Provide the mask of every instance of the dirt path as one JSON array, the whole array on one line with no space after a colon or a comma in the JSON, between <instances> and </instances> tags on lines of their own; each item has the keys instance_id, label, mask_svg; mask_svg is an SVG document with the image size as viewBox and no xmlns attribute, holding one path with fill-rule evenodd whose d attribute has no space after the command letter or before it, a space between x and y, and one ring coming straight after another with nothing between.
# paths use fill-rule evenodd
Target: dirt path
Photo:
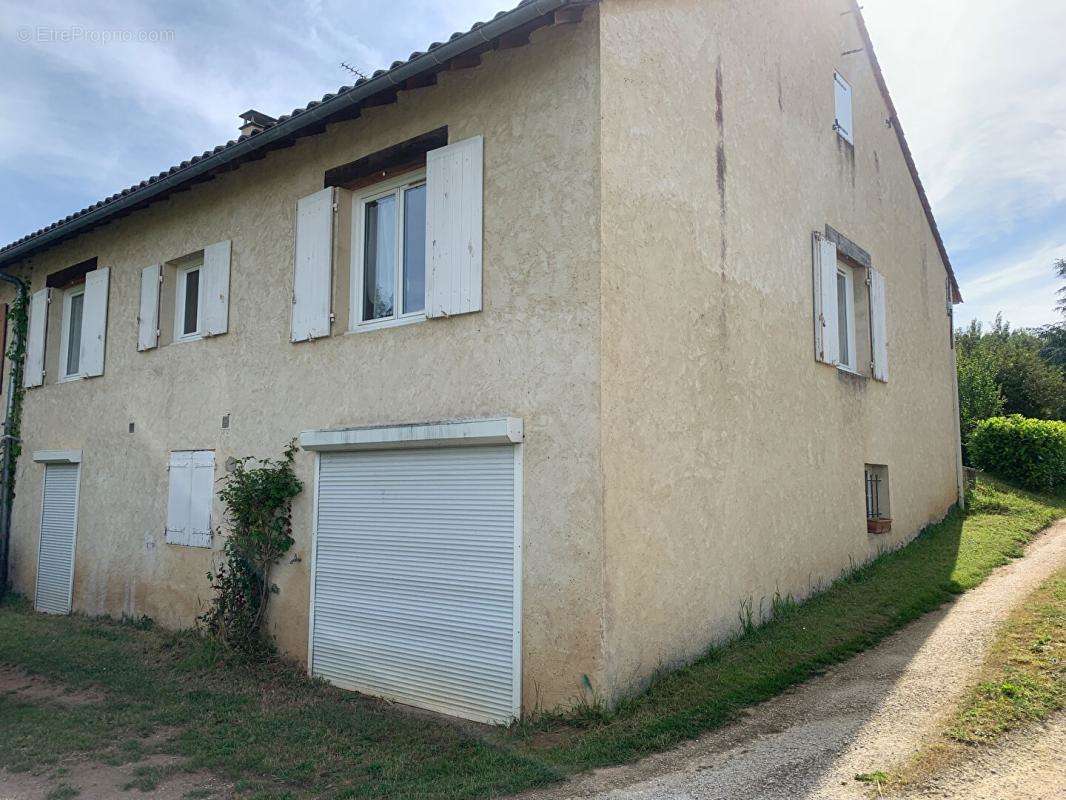
<instances>
[{"instance_id":1,"label":"dirt path","mask_svg":"<svg viewBox=\"0 0 1066 800\"><path fill-rule=\"evenodd\" d=\"M936 730L982 661L983 653L1010 611L1066 560L1066 521L1059 521L1030 545L1026 556L996 571L987 581L949 605L918 620L877 646L783 695L752 709L742 720L681 747L631 765L601 770L549 789L523 795L526 800L560 800L564 798L598 798L616 800L839 800L867 797L867 787L853 779L856 774L890 769L912 755ZM1047 789L1066 782L1062 719L1047 726L1047 734L1026 747L1000 752L1004 768L974 764L970 772L956 774L956 786L966 790L956 796L955 788L940 784L917 796L937 797L1036 798L1065 796Z\"/></svg>"}]
</instances>

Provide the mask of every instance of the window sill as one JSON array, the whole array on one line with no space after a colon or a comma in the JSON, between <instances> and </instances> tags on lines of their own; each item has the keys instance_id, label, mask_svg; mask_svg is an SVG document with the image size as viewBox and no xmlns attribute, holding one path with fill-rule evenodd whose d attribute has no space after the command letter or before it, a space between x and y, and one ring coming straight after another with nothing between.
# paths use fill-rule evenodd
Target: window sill
<instances>
[{"instance_id":1,"label":"window sill","mask_svg":"<svg viewBox=\"0 0 1066 800\"><path fill-rule=\"evenodd\" d=\"M836 366L839 372L843 373L848 376L865 380L869 377L847 366L838 364Z\"/></svg>"},{"instance_id":2,"label":"window sill","mask_svg":"<svg viewBox=\"0 0 1066 800\"><path fill-rule=\"evenodd\" d=\"M359 323L347 331L345 335L365 333L376 330L398 327L423 322L427 319L425 313L418 313L395 318L390 318L368 322Z\"/></svg>"},{"instance_id":3,"label":"window sill","mask_svg":"<svg viewBox=\"0 0 1066 800\"><path fill-rule=\"evenodd\" d=\"M176 337L172 340L172 344L176 344L180 343L198 341L202 340L207 337L203 334L198 334L190 334Z\"/></svg>"},{"instance_id":4,"label":"window sill","mask_svg":"<svg viewBox=\"0 0 1066 800\"><path fill-rule=\"evenodd\" d=\"M62 384L63 383L73 382L81 380L87 378L88 376L80 373L76 374L65 376L58 379L58 383Z\"/></svg>"}]
</instances>

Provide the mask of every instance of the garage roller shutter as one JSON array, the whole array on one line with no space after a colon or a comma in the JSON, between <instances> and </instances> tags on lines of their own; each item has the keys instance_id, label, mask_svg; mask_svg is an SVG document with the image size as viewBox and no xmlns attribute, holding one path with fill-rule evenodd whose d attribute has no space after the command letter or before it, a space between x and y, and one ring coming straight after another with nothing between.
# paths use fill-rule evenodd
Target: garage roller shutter
<instances>
[{"instance_id":1,"label":"garage roller shutter","mask_svg":"<svg viewBox=\"0 0 1066 800\"><path fill-rule=\"evenodd\" d=\"M461 717L488 722L508 722L517 715L519 700L515 508L515 448L511 446L322 453L319 464L311 671L340 686Z\"/></svg>"},{"instance_id":2,"label":"garage roller shutter","mask_svg":"<svg viewBox=\"0 0 1066 800\"><path fill-rule=\"evenodd\" d=\"M59 614L70 614L76 523L79 464L48 464L45 468L44 491L41 530L38 557L38 569L35 606L38 611Z\"/></svg>"}]
</instances>

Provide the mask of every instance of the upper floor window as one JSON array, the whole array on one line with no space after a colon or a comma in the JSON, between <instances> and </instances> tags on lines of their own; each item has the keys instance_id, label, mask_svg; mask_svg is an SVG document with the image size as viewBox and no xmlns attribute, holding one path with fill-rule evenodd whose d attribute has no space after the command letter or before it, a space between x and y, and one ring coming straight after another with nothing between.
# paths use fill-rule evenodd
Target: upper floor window
<instances>
[{"instance_id":1,"label":"upper floor window","mask_svg":"<svg viewBox=\"0 0 1066 800\"><path fill-rule=\"evenodd\" d=\"M838 361L839 365L853 372L858 372L855 329L855 286L853 269L845 264L838 263L836 278L837 303L838 315L838 342L839 354Z\"/></svg>"},{"instance_id":2,"label":"upper floor window","mask_svg":"<svg viewBox=\"0 0 1066 800\"><path fill-rule=\"evenodd\" d=\"M84 313L85 289L83 284L65 291L63 299L60 357L60 381L72 380L81 377L80 365L82 332Z\"/></svg>"},{"instance_id":3,"label":"upper floor window","mask_svg":"<svg viewBox=\"0 0 1066 800\"><path fill-rule=\"evenodd\" d=\"M392 182L371 187L356 200L353 213L352 327L424 319L426 260L426 186L424 170Z\"/></svg>"},{"instance_id":4,"label":"upper floor window","mask_svg":"<svg viewBox=\"0 0 1066 800\"><path fill-rule=\"evenodd\" d=\"M201 257L191 263L178 269L175 290L175 326L174 337L175 341L192 340L202 338L203 332L201 313L202 303L203 283L201 279L203 264Z\"/></svg>"},{"instance_id":5,"label":"upper floor window","mask_svg":"<svg viewBox=\"0 0 1066 800\"><path fill-rule=\"evenodd\" d=\"M484 141L480 135L425 152L425 169L415 161L403 161L385 171L370 155L359 161L375 161L373 172L343 185L332 185L298 200L296 206L291 328L291 342L305 342L332 335L334 325L351 332L372 330L430 318L449 318L482 310L483 195ZM370 176L383 178L370 186L360 182Z\"/></svg>"},{"instance_id":6,"label":"upper floor window","mask_svg":"<svg viewBox=\"0 0 1066 800\"><path fill-rule=\"evenodd\" d=\"M842 138L850 144L854 144L853 129L852 86L839 73L835 71L834 76L835 106L835 119L834 128Z\"/></svg>"}]
</instances>

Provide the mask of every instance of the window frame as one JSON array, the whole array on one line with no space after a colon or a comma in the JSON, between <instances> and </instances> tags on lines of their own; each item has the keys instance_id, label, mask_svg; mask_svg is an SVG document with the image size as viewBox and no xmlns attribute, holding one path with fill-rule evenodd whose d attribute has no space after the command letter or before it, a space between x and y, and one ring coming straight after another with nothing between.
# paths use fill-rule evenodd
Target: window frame
<instances>
[{"instance_id":1,"label":"window frame","mask_svg":"<svg viewBox=\"0 0 1066 800\"><path fill-rule=\"evenodd\" d=\"M427 318L425 308L416 312L403 313L404 301L403 273L404 257L405 191L427 185L427 171L424 166L391 179L371 184L356 192L352 199L351 240L351 256L349 290L349 318L348 333L356 333L422 322ZM368 320L363 319L363 299L365 263L365 221L367 204L391 196L396 196L396 253L395 292L393 302L394 312L392 316ZM428 251L425 268L428 278Z\"/></svg>"},{"instance_id":2,"label":"window frame","mask_svg":"<svg viewBox=\"0 0 1066 800\"><path fill-rule=\"evenodd\" d=\"M198 257L193 258L187 263L177 267L174 301L174 329L173 343L200 340L204 338L203 326L204 258L201 252ZM184 321L187 298L187 274L194 271L200 271L197 287L197 320L196 330L191 333L184 333Z\"/></svg>"},{"instance_id":3,"label":"window frame","mask_svg":"<svg viewBox=\"0 0 1066 800\"><path fill-rule=\"evenodd\" d=\"M72 306L74 297L82 296L82 315L80 323L82 328L79 338L79 348L81 341L81 337L84 333L85 307L85 283L83 282L64 290L63 298L63 308L62 313L58 379L60 383L78 380L84 377L79 351L78 371L74 373L67 372Z\"/></svg>"},{"instance_id":4,"label":"window frame","mask_svg":"<svg viewBox=\"0 0 1066 800\"><path fill-rule=\"evenodd\" d=\"M838 279L843 276L845 285L845 307L841 309L838 302L837 316L838 336L842 325L846 325L844 329L848 360L843 362L843 353L838 353L837 367L850 373L859 374L857 360L855 305L855 282L854 269L847 264L838 259L836 267L836 272Z\"/></svg>"}]
</instances>

